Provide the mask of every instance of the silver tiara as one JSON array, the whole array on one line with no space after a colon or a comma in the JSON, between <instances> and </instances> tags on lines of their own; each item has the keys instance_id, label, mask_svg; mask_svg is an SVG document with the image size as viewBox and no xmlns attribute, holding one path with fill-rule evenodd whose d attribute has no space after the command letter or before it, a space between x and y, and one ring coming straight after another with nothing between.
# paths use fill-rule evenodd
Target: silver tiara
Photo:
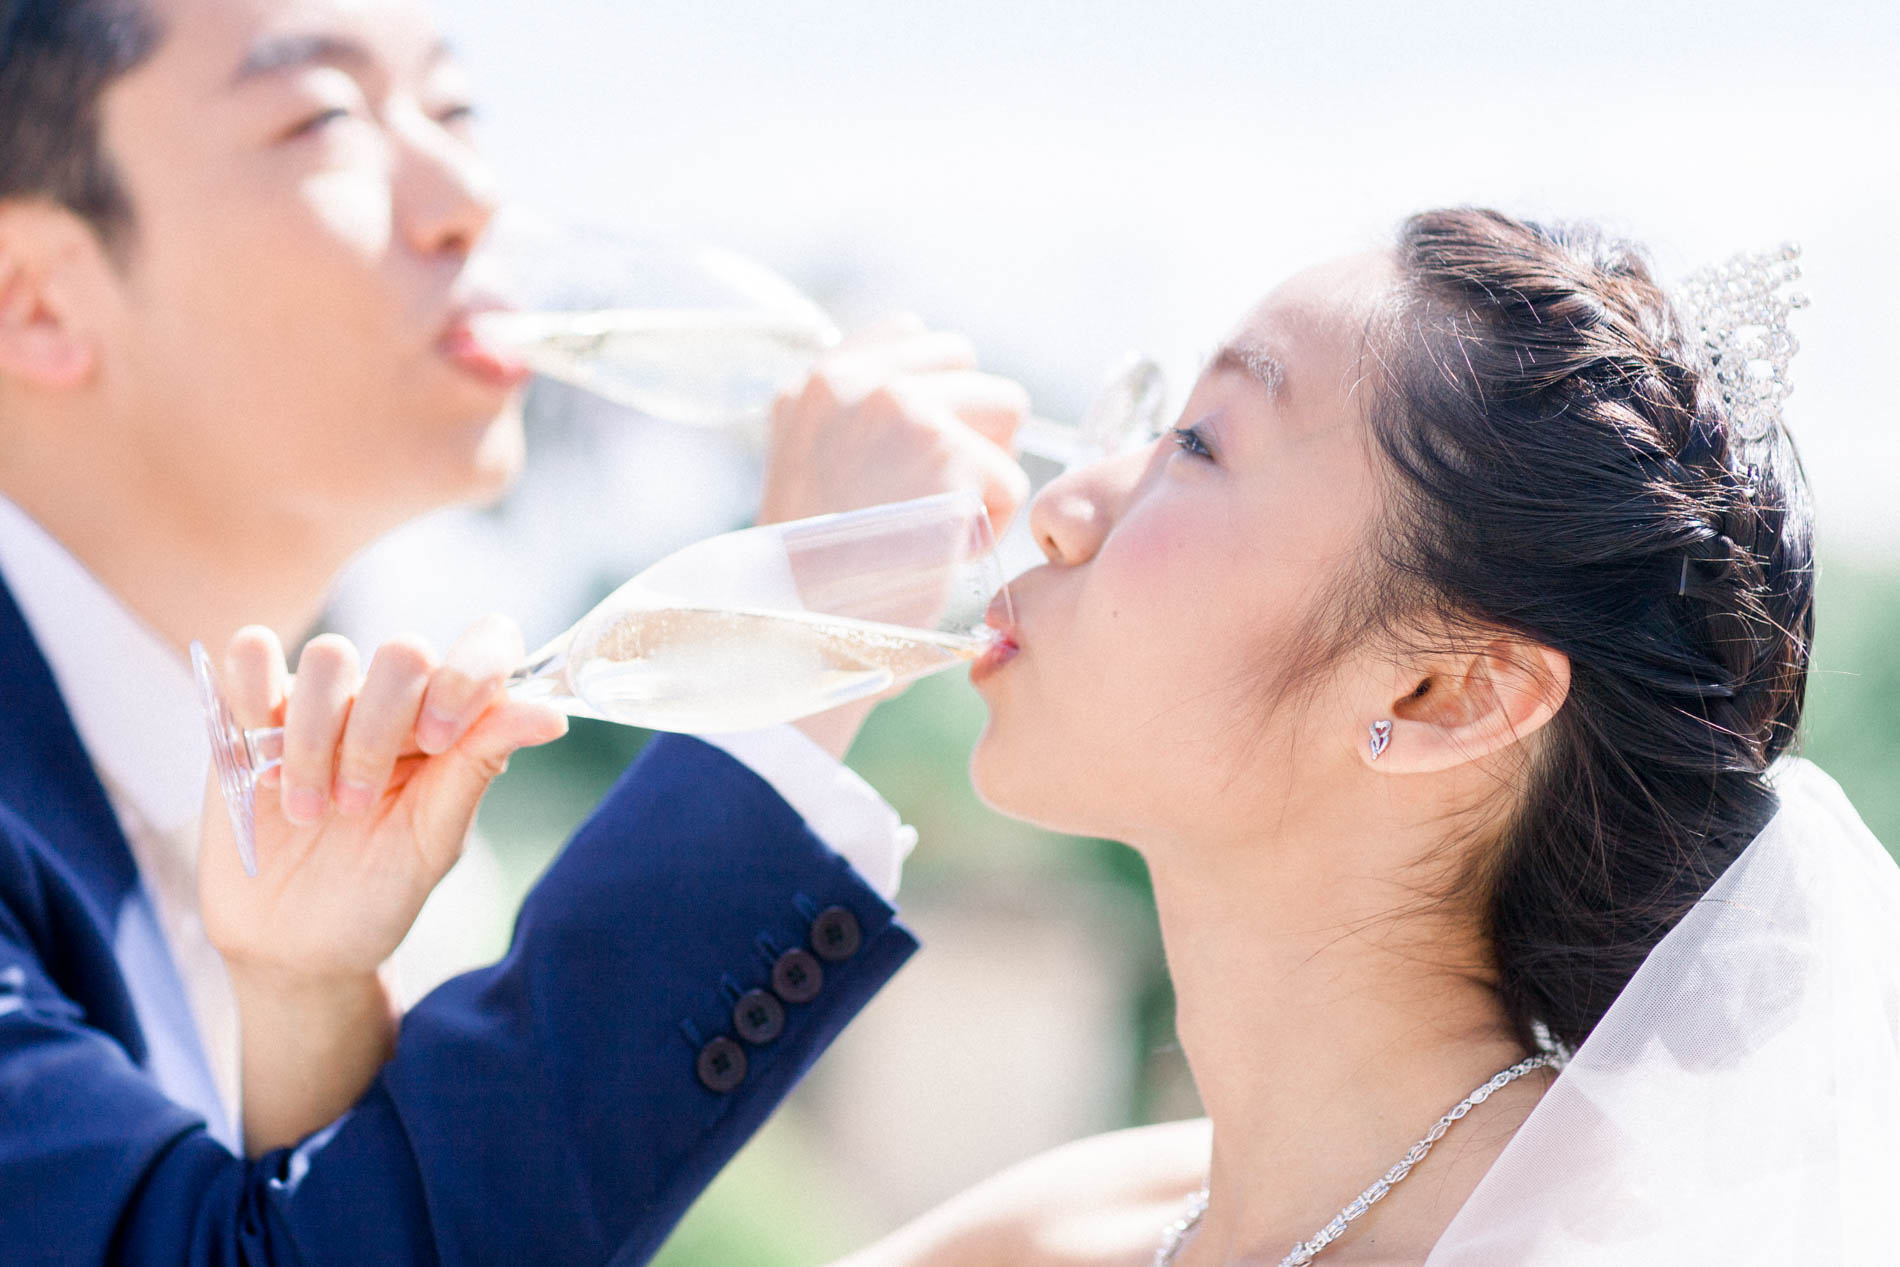
<instances>
[{"instance_id":1,"label":"silver tiara","mask_svg":"<svg viewBox=\"0 0 1900 1267\"><path fill-rule=\"evenodd\" d=\"M1793 390L1788 367L1799 346L1786 323L1791 311L1809 306L1807 295L1781 291L1801 276L1798 246L1788 244L1772 250L1740 254L1687 275L1676 288L1676 301L1692 355L1722 404L1733 437L1745 443L1761 440L1782 426L1782 404Z\"/></svg>"}]
</instances>

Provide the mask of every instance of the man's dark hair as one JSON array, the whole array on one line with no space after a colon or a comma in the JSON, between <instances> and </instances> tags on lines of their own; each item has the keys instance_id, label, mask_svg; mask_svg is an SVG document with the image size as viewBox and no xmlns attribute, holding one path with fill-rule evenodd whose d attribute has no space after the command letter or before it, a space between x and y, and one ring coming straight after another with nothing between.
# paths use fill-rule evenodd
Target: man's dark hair
<instances>
[{"instance_id":1,"label":"man's dark hair","mask_svg":"<svg viewBox=\"0 0 1900 1267\"><path fill-rule=\"evenodd\" d=\"M90 223L107 246L120 246L132 225L132 208L101 139L99 102L104 88L150 55L160 39L158 21L135 0L0 0L0 200L43 198L62 205Z\"/></svg>"}]
</instances>

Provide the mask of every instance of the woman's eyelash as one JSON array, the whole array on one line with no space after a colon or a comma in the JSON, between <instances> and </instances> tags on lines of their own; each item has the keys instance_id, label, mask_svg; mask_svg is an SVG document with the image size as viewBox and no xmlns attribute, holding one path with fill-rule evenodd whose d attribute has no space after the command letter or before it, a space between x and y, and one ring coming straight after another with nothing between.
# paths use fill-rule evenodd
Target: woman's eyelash
<instances>
[{"instance_id":1,"label":"woman's eyelash","mask_svg":"<svg viewBox=\"0 0 1900 1267\"><path fill-rule=\"evenodd\" d=\"M1175 444L1183 450L1200 457L1210 458L1214 456L1198 424L1183 428L1179 427L1171 429L1168 434Z\"/></svg>"}]
</instances>

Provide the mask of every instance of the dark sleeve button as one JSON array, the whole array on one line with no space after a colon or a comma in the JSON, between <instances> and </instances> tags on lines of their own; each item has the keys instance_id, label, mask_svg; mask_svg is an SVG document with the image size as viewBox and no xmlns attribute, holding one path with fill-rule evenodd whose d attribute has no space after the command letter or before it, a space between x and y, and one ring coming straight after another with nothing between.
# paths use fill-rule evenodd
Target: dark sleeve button
<instances>
[{"instance_id":1,"label":"dark sleeve button","mask_svg":"<svg viewBox=\"0 0 1900 1267\"><path fill-rule=\"evenodd\" d=\"M733 1014L734 1027L742 1039L756 1045L770 1043L783 1032L786 1017L783 1005L774 995L762 989L749 991L740 997L735 1006Z\"/></svg>"},{"instance_id":2,"label":"dark sleeve button","mask_svg":"<svg viewBox=\"0 0 1900 1267\"><path fill-rule=\"evenodd\" d=\"M816 998L822 989L823 971L817 959L810 952L795 948L783 953L774 964L771 975L772 990L786 1003L797 1004L807 1003Z\"/></svg>"},{"instance_id":3,"label":"dark sleeve button","mask_svg":"<svg viewBox=\"0 0 1900 1267\"><path fill-rule=\"evenodd\" d=\"M822 911L813 922L811 930L812 947L820 958L833 963L842 962L856 954L862 943L861 927L851 911L843 906L833 906Z\"/></svg>"},{"instance_id":4,"label":"dark sleeve button","mask_svg":"<svg viewBox=\"0 0 1900 1267\"><path fill-rule=\"evenodd\" d=\"M747 1057L742 1047L730 1038L721 1035L709 1041L700 1051L697 1060L697 1073L700 1080L710 1091L722 1094L732 1091L743 1082L747 1069Z\"/></svg>"}]
</instances>

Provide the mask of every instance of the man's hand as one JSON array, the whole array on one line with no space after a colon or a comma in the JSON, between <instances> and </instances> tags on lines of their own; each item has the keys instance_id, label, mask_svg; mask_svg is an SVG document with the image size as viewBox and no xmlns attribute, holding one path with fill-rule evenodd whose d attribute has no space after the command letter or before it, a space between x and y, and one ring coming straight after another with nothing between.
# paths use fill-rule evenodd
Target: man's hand
<instances>
[{"instance_id":1,"label":"man's hand","mask_svg":"<svg viewBox=\"0 0 1900 1267\"><path fill-rule=\"evenodd\" d=\"M500 685L521 654L519 634L506 622L493 617L472 627L441 661L418 639L386 643L363 674L354 647L338 636L321 637L306 646L290 693L282 649L271 631L254 627L240 631L229 646L222 675L226 699L240 725L284 725L284 763L258 787L256 825L258 876L244 876L222 807L208 798L200 863L200 896L207 933L236 976L300 983L373 975L407 932L429 892L459 857L480 798L516 748L550 741L566 731L566 718L544 705L507 700Z\"/></svg>"},{"instance_id":2,"label":"man's hand","mask_svg":"<svg viewBox=\"0 0 1900 1267\"><path fill-rule=\"evenodd\" d=\"M973 347L961 335L927 331L912 321L850 339L819 363L801 389L780 398L772 409L770 445L759 522L775 522L963 489L980 491L999 537L1028 495L1029 481L1007 450L1028 408L1028 395L1017 382L977 371Z\"/></svg>"},{"instance_id":3,"label":"man's hand","mask_svg":"<svg viewBox=\"0 0 1900 1267\"><path fill-rule=\"evenodd\" d=\"M244 875L215 786L207 791L199 869L200 899L207 935L226 960L241 1017L244 1142L251 1155L290 1145L334 1119L358 1099L394 1049L399 1017L377 971L414 922L424 900L460 854L481 795L515 749L564 734L567 719L543 705L508 701L500 687L521 654L520 635L506 622L490 618L469 630L440 664L425 643L401 639L381 647L364 675L351 643L331 636L307 645L289 698L284 655L274 633L255 627L239 631L228 648L222 675L226 699L240 725L284 727L284 764L261 781L256 798L257 877Z\"/></svg>"}]
</instances>

